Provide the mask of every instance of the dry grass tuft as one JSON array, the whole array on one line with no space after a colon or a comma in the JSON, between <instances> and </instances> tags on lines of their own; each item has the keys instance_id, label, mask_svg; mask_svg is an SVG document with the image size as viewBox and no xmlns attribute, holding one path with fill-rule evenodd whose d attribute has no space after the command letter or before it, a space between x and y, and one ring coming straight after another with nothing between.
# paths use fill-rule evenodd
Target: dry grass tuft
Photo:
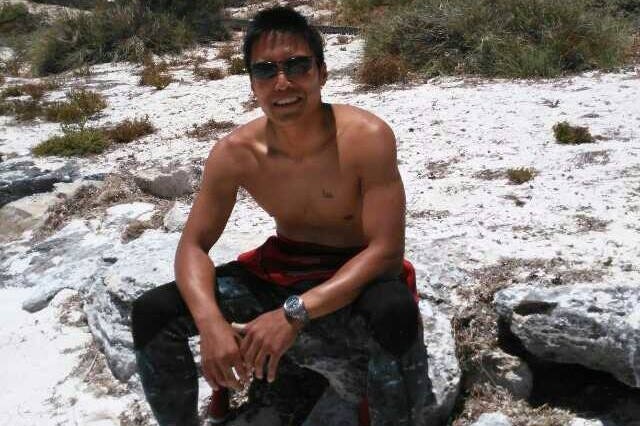
<instances>
[{"instance_id":1,"label":"dry grass tuft","mask_svg":"<svg viewBox=\"0 0 640 426\"><path fill-rule=\"evenodd\" d=\"M338 35L336 38L336 44L341 45L348 44L350 41L350 37L345 35Z\"/></svg>"},{"instance_id":2,"label":"dry grass tuft","mask_svg":"<svg viewBox=\"0 0 640 426\"><path fill-rule=\"evenodd\" d=\"M232 44L225 44L218 49L217 56L215 56L219 59L222 59L231 62L231 60L238 52L236 47Z\"/></svg>"},{"instance_id":3,"label":"dry grass tuft","mask_svg":"<svg viewBox=\"0 0 640 426\"><path fill-rule=\"evenodd\" d=\"M194 75L199 78L210 80L219 80L224 78L224 73L222 69L215 67L206 67L200 66L196 64L193 71Z\"/></svg>"},{"instance_id":4,"label":"dry grass tuft","mask_svg":"<svg viewBox=\"0 0 640 426\"><path fill-rule=\"evenodd\" d=\"M587 127L573 126L566 121L555 123L553 130L557 143L564 144L572 144L593 143L595 140Z\"/></svg>"},{"instance_id":5,"label":"dry grass tuft","mask_svg":"<svg viewBox=\"0 0 640 426\"><path fill-rule=\"evenodd\" d=\"M253 110L259 107L259 104L256 97L251 93L246 101L242 102L242 105L244 112L248 112Z\"/></svg>"},{"instance_id":6,"label":"dry grass tuft","mask_svg":"<svg viewBox=\"0 0 640 426\"><path fill-rule=\"evenodd\" d=\"M566 426L574 416L568 411L549 407L544 405L537 408L531 407L526 401L516 400L503 388L484 383L475 385L470 389L462 411L453 422L451 426L466 426L476 421L481 414L498 411L508 416L514 426Z\"/></svg>"},{"instance_id":7,"label":"dry grass tuft","mask_svg":"<svg viewBox=\"0 0 640 426\"><path fill-rule=\"evenodd\" d=\"M386 55L385 56L366 59L359 68L358 73L358 80L366 86L375 87L381 86L387 84L396 83L406 81L408 74L408 68L402 58L398 56Z\"/></svg>"},{"instance_id":8,"label":"dry grass tuft","mask_svg":"<svg viewBox=\"0 0 640 426\"><path fill-rule=\"evenodd\" d=\"M607 230L608 224L612 221L608 221L589 216L583 214L579 214L575 216L575 217L578 228L578 232L603 232Z\"/></svg>"},{"instance_id":9,"label":"dry grass tuft","mask_svg":"<svg viewBox=\"0 0 640 426\"><path fill-rule=\"evenodd\" d=\"M216 133L230 130L236 126L236 124L230 121L218 121L211 119L205 123L198 126L194 124L193 129L187 132L187 136L195 138L202 140L210 139L212 135Z\"/></svg>"},{"instance_id":10,"label":"dry grass tuft","mask_svg":"<svg viewBox=\"0 0 640 426\"><path fill-rule=\"evenodd\" d=\"M91 90L81 89L75 89L67 93L67 101L55 102L44 107L44 116L48 121L59 122L66 124L80 123L107 107L106 99L100 94Z\"/></svg>"},{"instance_id":11,"label":"dry grass tuft","mask_svg":"<svg viewBox=\"0 0 640 426\"><path fill-rule=\"evenodd\" d=\"M228 73L231 75L246 74L247 72L243 58L238 57L234 57L230 59L229 64Z\"/></svg>"},{"instance_id":12,"label":"dry grass tuft","mask_svg":"<svg viewBox=\"0 0 640 426\"><path fill-rule=\"evenodd\" d=\"M151 229L157 229L162 227L163 223L163 219L167 209L165 208L155 212L151 219L146 221L134 220L129 223L121 235L121 239L123 243L127 243L140 237L146 230Z\"/></svg>"},{"instance_id":13,"label":"dry grass tuft","mask_svg":"<svg viewBox=\"0 0 640 426\"><path fill-rule=\"evenodd\" d=\"M155 128L149 120L148 116L142 119L134 118L133 120L127 119L118 124L114 128L106 129L104 131L107 138L116 143L128 143L132 141L155 132Z\"/></svg>"},{"instance_id":14,"label":"dry grass tuft","mask_svg":"<svg viewBox=\"0 0 640 426\"><path fill-rule=\"evenodd\" d=\"M536 174L535 169L531 168L511 168L506 171L506 173L510 183L518 185L525 183L533 179Z\"/></svg>"},{"instance_id":15,"label":"dry grass tuft","mask_svg":"<svg viewBox=\"0 0 640 426\"><path fill-rule=\"evenodd\" d=\"M144 61L142 73L141 71L139 85L152 86L159 90L161 90L168 86L172 81L171 76L167 73L168 69L168 64L164 62L155 63L152 59L148 58Z\"/></svg>"}]
</instances>

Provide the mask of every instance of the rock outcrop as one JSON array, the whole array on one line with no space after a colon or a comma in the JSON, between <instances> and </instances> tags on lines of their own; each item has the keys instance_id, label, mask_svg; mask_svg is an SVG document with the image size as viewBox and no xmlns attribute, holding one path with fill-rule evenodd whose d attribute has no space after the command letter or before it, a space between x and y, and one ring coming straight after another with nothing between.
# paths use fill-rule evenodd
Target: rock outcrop
<instances>
[{"instance_id":1,"label":"rock outcrop","mask_svg":"<svg viewBox=\"0 0 640 426\"><path fill-rule=\"evenodd\" d=\"M51 191L56 183L61 182L69 182L73 181L77 174L77 168L74 164L70 162L54 170L43 170L35 166L34 162L30 161L7 161L0 163L0 207L18 199L35 194L47 192Z\"/></svg>"},{"instance_id":2,"label":"rock outcrop","mask_svg":"<svg viewBox=\"0 0 640 426\"><path fill-rule=\"evenodd\" d=\"M173 165L147 168L133 173L134 180L141 190L150 194L167 199L172 199L193 193L197 189L202 171L198 167L191 165L185 166Z\"/></svg>"},{"instance_id":3,"label":"rock outcrop","mask_svg":"<svg viewBox=\"0 0 640 426\"><path fill-rule=\"evenodd\" d=\"M640 287L636 284L605 285L585 284L548 288L534 288L524 285L515 286L496 293L494 301L499 316L509 324L510 331L519 338L526 350L543 359L556 362L580 364L588 368L609 372L620 381L632 387L640 388L640 309Z\"/></svg>"}]
</instances>

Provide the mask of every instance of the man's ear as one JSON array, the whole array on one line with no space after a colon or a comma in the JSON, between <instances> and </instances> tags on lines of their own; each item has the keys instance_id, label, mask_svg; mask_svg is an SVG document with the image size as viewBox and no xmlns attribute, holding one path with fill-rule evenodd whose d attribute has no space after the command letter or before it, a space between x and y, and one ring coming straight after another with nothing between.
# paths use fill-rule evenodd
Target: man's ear
<instances>
[{"instance_id":1,"label":"man's ear","mask_svg":"<svg viewBox=\"0 0 640 426\"><path fill-rule=\"evenodd\" d=\"M326 63L323 63L320 68L319 70L320 74L321 86L325 86L324 85L326 82L328 77L328 73L326 65Z\"/></svg>"}]
</instances>

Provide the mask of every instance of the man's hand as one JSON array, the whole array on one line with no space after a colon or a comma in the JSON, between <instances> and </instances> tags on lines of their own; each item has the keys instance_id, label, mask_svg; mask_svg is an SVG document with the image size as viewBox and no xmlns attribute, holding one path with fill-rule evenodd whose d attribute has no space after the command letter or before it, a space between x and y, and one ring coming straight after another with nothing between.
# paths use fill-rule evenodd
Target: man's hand
<instances>
[{"instance_id":1,"label":"man's hand","mask_svg":"<svg viewBox=\"0 0 640 426\"><path fill-rule=\"evenodd\" d=\"M289 322L285 317L283 309L279 308L261 315L247 324L233 324L234 329L244 335L239 349L247 366L252 366L258 380L263 378L264 365L268 357L268 364L267 381L274 382L278 365L281 357L292 345L302 325L294 322Z\"/></svg>"},{"instance_id":2,"label":"man's hand","mask_svg":"<svg viewBox=\"0 0 640 426\"><path fill-rule=\"evenodd\" d=\"M202 370L205 378L212 388L226 387L238 390L242 389L242 385L240 381L248 381L249 375L242 358L237 335L226 321L223 320L212 323L204 329L200 331L201 338L200 343ZM236 375L232 369L235 369Z\"/></svg>"}]
</instances>

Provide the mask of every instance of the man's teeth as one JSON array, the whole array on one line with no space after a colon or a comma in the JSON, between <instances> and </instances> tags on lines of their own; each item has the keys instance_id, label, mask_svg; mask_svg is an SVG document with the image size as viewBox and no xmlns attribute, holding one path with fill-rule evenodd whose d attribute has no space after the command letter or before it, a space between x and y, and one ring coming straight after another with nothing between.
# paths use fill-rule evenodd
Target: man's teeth
<instances>
[{"instance_id":1,"label":"man's teeth","mask_svg":"<svg viewBox=\"0 0 640 426\"><path fill-rule=\"evenodd\" d=\"M279 106L288 105L296 102L299 99L296 97L291 97L293 98L288 98L280 100L275 102L275 104Z\"/></svg>"}]
</instances>

